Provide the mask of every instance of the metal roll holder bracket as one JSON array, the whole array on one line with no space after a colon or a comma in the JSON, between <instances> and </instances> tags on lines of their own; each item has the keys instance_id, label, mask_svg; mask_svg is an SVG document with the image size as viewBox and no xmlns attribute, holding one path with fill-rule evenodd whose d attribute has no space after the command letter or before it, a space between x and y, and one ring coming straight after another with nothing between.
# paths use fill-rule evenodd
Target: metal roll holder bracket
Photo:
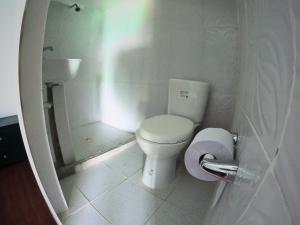
<instances>
[{"instance_id":1,"label":"metal roll holder bracket","mask_svg":"<svg viewBox=\"0 0 300 225\"><path fill-rule=\"evenodd\" d=\"M227 182L233 182L234 179L237 173L239 167L239 163L238 160L229 160L231 161L220 160L216 159L216 157L210 154L205 154L200 158L199 163L202 168L209 173L218 178ZM238 139L238 134L234 133L232 134L233 138L233 141L234 145L237 145Z\"/></svg>"}]
</instances>

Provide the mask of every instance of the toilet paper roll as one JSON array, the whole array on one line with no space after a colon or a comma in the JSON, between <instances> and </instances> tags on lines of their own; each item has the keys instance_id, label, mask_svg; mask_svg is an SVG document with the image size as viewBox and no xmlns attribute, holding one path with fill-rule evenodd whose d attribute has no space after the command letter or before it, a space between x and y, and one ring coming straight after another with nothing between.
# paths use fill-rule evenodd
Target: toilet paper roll
<instances>
[{"instance_id":1,"label":"toilet paper roll","mask_svg":"<svg viewBox=\"0 0 300 225\"><path fill-rule=\"evenodd\" d=\"M204 170L200 165L199 162L205 154L209 154L214 155L215 159L222 160L232 160L234 155L233 152L233 141L232 134L225 130L220 128L208 128L201 131L197 134L185 153L184 161L187 169L190 174L195 177L201 180L210 181L214 181L218 180L218 178Z\"/></svg>"}]
</instances>

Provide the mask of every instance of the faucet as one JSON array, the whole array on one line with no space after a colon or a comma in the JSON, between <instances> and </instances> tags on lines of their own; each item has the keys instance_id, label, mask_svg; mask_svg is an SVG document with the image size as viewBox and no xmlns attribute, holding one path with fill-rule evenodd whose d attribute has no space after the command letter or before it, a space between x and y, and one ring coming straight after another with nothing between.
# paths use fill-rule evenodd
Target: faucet
<instances>
[{"instance_id":1,"label":"faucet","mask_svg":"<svg viewBox=\"0 0 300 225\"><path fill-rule=\"evenodd\" d=\"M47 46L43 48L43 52L44 52L48 50L52 52L53 50L54 52L54 48L51 46Z\"/></svg>"}]
</instances>

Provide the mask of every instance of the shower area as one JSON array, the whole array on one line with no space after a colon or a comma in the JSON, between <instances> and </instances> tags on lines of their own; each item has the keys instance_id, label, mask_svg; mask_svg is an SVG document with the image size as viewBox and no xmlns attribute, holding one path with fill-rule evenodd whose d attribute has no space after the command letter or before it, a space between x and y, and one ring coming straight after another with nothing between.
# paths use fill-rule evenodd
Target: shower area
<instances>
[{"instance_id":1,"label":"shower area","mask_svg":"<svg viewBox=\"0 0 300 225\"><path fill-rule=\"evenodd\" d=\"M103 99L101 87L101 75L103 71L102 42L101 30L104 16L90 6L85 6L83 0L83 4L67 1L54 0L50 3L47 20L44 43L43 56L43 95L45 116L47 129L52 156L57 167L61 167L77 164L107 152L131 141L134 139L133 129L123 126L118 120L115 124L104 118L104 114L108 117L114 117L111 111L105 112L102 110L113 106L113 99ZM124 117L123 120L129 120Z\"/></svg>"}]
</instances>

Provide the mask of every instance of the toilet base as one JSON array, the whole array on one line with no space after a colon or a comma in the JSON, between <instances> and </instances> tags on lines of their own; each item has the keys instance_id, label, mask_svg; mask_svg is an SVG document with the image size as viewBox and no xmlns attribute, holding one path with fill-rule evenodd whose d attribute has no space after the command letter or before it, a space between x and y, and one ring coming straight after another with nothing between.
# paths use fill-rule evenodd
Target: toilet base
<instances>
[{"instance_id":1,"label":"toilet base","mask_svg":"<svg viewBox=\"0 0 300 225\"><path fill-rule=\"evenodd\" d=\"M146 159L144 167L142 180L144 184L145 185L150 188L155 189L159 189L167 187L175 178L176 166L176 162L177 154L175 157L169 158L159 159L147 156Z\"/></svg>"}]
</instances>

